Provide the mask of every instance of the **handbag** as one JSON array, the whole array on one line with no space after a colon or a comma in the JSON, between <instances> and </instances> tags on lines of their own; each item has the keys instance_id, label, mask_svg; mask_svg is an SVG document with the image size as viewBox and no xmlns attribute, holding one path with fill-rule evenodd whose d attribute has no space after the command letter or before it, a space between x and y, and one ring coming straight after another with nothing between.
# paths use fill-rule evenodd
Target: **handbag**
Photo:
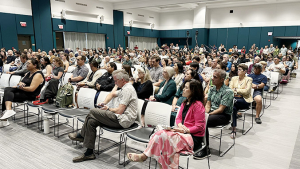
<instances>
[{"instance_id":1,"label":"handbag","mask_svg":"<svg viewBox=\"0 0 300 169\"><path fill-rule=\"evenodd\" d=\"M46 79L45 77L45 81L47 82L51 80L52 79L49 75Z\"/></svg>"}]
</instances>

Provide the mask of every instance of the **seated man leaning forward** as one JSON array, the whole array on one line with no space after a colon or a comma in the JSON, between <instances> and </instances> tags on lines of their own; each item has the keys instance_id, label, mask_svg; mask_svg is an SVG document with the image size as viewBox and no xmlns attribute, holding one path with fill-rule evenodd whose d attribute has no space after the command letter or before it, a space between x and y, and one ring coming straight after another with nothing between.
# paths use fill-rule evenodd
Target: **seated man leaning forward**
<instances>
[{"instance_id":1,"label":"seated man leaning forward","mask_svg":"<svg viewBox=\"0 0 300 169\"><path fill-rule=\"evenodd\" d=\"M73 159L73 162L80 162L88 160L92 160L96 158L94 153L96 134L97 130L95 129L99 126L104 126L112 128L128 128L134 123L137 116L137 95L135 90L133 86L129 83L129 77L128 73L124 70L116 70L112 73L115 83L121 90L115 92L111 92L106 98L104 102L99 104L103 108L95 108L90 111L86 118L82 128L81 133L71 133L68 135L71 140L83 142L83 146L87 148L86 152L82 155ZM106 104L110 102L115 96L117 100L112 107L108 107Z\"/></svg>"}]
</instances>

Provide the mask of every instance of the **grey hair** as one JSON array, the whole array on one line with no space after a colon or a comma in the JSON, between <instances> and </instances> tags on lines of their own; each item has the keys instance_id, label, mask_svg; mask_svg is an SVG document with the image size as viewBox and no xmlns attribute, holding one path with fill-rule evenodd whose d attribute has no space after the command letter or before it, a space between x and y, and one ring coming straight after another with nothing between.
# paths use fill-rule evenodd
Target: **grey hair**
<instances>
[{"instance_id":1,"label":"grey hair","mask_svg":"<svg viewBox=\"0 0 300 169\"><path fill-rule=\"evenodd\" d=\"M225 71L220 69L216 69L215 71L214 69L214 72L219 74L221 79L225 79L226 77L226 72Z\"/></svg>"},{"instance_id":2,"label":"grey hair","mask_svg":"<svg viewBox=\"0 0 300 169\"><path fill-rule=\"evenodd\" d=\"M115 77L119 80L124 79L127 83L129 81L129 77L128 73L124 70L116 70L112 72L112 75Z\"/></svg>"},{"instance_id":3,"label":"grey hair","mask_svg":"<svg viewBox=\"0 0 300 169\"><path fill-rule=\"evenodd\" d=\"M167 72L169 76L169 78L171 78L175 75L175 71L174 68L173 68L169 66L168 66L164 68Z\"/></svg>"},{"instance_id":4,"label":"grey hair","mask_svg":"<svg viewBox=\"0 0 300 169\"><path fill-rule=\"evenodd\" d=\"M263 64L257 63L253 65L253 68L256 68L262 70L262 65Z\"/></svg>"}]
</instances>

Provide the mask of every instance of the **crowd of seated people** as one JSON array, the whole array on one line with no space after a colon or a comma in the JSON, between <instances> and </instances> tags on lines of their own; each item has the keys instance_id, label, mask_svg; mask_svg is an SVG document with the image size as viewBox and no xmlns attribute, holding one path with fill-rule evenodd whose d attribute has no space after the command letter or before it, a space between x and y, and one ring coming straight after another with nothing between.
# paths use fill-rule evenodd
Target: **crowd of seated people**
<instances>
[{"instance_id":1,"label":"crowd of seated people","mask_svg":"<svg viewBox=\"0 0 300 169\"><path fill-rule=\"evenodd\" d=\"M161 102L172 106L170 124L179 126L171 131L161 131L154 134L151 138L146 150L141 154L128 153L128 158L132 161L145 161L148 157L152 157L159 161L161 167L178 166L178 157L174 155L178 152L174 145L180 145L184 142L191 146L179 148L186 151L192 151L201 145L205 131L208 137L208 130L205 126L205 113L210 114L207 124L208 128L228 124L232 118L232 129L231 138L236 139L237 118L242 117L238 110L249 108L250 103L254 102L256 112L255 123L261 124L260 114L263 107L263 90L270 92L275 89L270 87L271 72L279 72L279 79L298 68L298 51L288 51L284 45L280 49L271 45L259 50L254 43L248 51L244 48L239 52L236 45L232 48L226 50L223 44L218 49L215 45L211 48L203 45L195 47L194 51L185 47L180 49L178 45L169 45L164 44L161 49L159 46L152 50L124 49L120 47L108 50L100 48L96 49L68 49L64 51L50 50L47 54L43 51L34 52L30 49L22 51L0 49L0 70L4 73L22 76L21 82L16 86L5 88L2 104L2 112L1 121L5 126L9 125L8 118L16 114L12 109L12 102L32 101L38 105L53 102L57 93L59 84L65 73L69 72L69 67L74 67L72 74L67 81L76 86L79 91L81 87L97 90L94 102L95 108L91 110L85 121L81 132L69 134L70 139L84 142L83 146L87 148L86 152L81 156L74 158L73 162L78 162L95 159L94 150L97 126L106 126L114 128L129 128L137 118L137 99L149 101ZM196 159L202 159L211 155L209 150L204 149L193 156ZM101 91L111 92L102 103L97 106L97 99ZM168 150L173 160L169 161L157 152ZM167 143L174 140L173 132L180 134L180 138L172 147ZM3 72L3 66L8 63L11 68L9 72ZM158 146L154 143L159 139L163 139L166 144ZM145 126L142 113L141 126ZM207 147L210 143L207 137ZM122 65L118 71L118 64ZM110 100L117 100L110 104ZM37 95L41 100L36 100Z\"/></svg>"}]
</instances>

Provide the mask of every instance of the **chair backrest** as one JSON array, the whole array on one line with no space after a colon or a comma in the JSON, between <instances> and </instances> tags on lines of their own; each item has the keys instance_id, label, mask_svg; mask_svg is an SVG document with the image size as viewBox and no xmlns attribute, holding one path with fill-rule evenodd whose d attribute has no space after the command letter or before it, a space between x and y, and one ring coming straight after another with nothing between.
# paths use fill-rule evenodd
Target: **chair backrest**
<instances>
[{"instance_id":1,"label":"chair backrest","mask_svg":"<svg viewBox=\"0 0 300 169\"><path fill-rule=\"evenodd\" d=\"M77 85L72 85L73 87L73 104L76 105L76 99L75 101L77 87L75 86Z\"/></svg>"},{"instance_id":2,"label":"chair backrest","mask_svg":"<svg viewBox=\"0 0 300 169\"><path fill-rule=\"evenodd\" d=\"M77 102L78 100L78 106L79 108L83 108L86 107L91 109L94 108L94 101L95 95L97 91L95 89L85 88L80 88L79 92L78 93L78 97Z\"/></svg>"},{"instance_id":3,"label":"chair backrest","mask_svg":"<svg viewBox=\"0 0 300 169\"><path fill-rule=\"evenodd\" d=\"M10 71L9 70L11 66L10 64L4 64L3 69L4 74L5 73Z\"/></svg>"},{"instance_id":4,"label":"chair backrest","mask_svg":"<svg viewBox=\"0 0 300 169\"><path fill-rule=\"evenodd\" d=\"M138 104L137 109L137 121L141 123L141 115L143 106L145 102L144 100L140 99L138 99L137 104Z\"/></svg>"},{"instance_id":5,"label":"chair backrest","mask_svg":"<svg viewBox=\"0 0 300 169\"><path fill-rule=\"evenodd\" d=\"M176 120L179 114L181 107L179 107L179 108L176 115L174 125L176 127L178 127L176 123Z\"/></svg>"},{"instance_id":6,"label":"chair backrest","mask_svg":"<svg viewBox=\"0 0 300 169\"><path fill-rule=\"evenodd\" d=\"M77 68L73 66L69 66L67 72L69 73L71 73Z\"/></svg>"},{"instance_id":7,"label":"chair backrest","mask_svg":"<svg viewBox=\"0 0 300 169\"><path fill-rule=\"evenodd\" d=\"M10 74L6 74L4 73L1 75L0 86L4 88L6 87L9 87L9 80L11 75Z\"/></svg>"},{"instance_id":8,"label":"chair backrest","mask_svg":"<svg viewBox=\"0 0 300 169\"><path fill-rule=\"evenodd\" d=\"M120 63L115 63L117 67L117 70L121 70L122 68L122 64Z\"/></svg>"},{"instance_id":9,"label":"chair backrest","mask_svg":"<svg viewBox=\"0 0 300 169\"><path fill-rule=\"evenodd\" d=\"M105 99L110 92L102 91L101 91L97 99L97 104L104 102Z\"/></svg>"},{"instance_id":10,"label":"chair backrest","mask_svg":"<svg viewBox=\"0 0 300 169\"><path fill-rule=\"evenodd\" d=\"M206 120L205 127L205 132L203 140L204 144L207 145L206 138L206 133L207 129L206 131L207 127L207 126L209 115L208 113L205 113L205 122Z\"/></svg>"},{"instance_id":11,"label":"chair backrest","mask_svg":"<svg viewBox=\"0 0 300 169\"><path fill-rule=\"evenodd\" d=\"M12 75L9 81L9 85L10 87L17 86L21 79L21 76L16 75Z\"/></svg>"},{"instance_id":12,"label":"chair backrest","mask_svg":"<svg viewBox=\"0 0 300 169\"><path fill-rule=\"evenodd\" d=\"M145 126L148 127L153 127L158 125L158 124L162 125L166 125L170 126L170 122L171 112L172 106L164 103L158 102L148 102L148 104L145 113Z\"/></svg>"},{"instance_id":13,"label":"chair backrest","mask_svg":"<svg viewBox=\"0 0 300 169\"><path fill-rule=\"evenodd\" d=\"M273 84L278 84L279 78L279 73L277 72L271 72L271 76L270 83Z\"/></svg>"},{"instance_id":14,"label":"chair backrest","mask_svg":"<svg viewBox=\"0 0 300 169\"><path fill-rule=\"evenodd\" d=\"M63 78L62 85L66 84L67 82L68 84L68 80L72 75L72 73L65 73L64 77Z\"/></svg>"},{"instance_id":15,"label":"chair backrest","mask_svg":"<svg viewBox=\"0 0 300 169\"><path fill-rule=\"evenodd\" d=\"M102 74L102 75L108 71L105 69L99 69L99 70Z\"/></svg>"}]
</instances>

